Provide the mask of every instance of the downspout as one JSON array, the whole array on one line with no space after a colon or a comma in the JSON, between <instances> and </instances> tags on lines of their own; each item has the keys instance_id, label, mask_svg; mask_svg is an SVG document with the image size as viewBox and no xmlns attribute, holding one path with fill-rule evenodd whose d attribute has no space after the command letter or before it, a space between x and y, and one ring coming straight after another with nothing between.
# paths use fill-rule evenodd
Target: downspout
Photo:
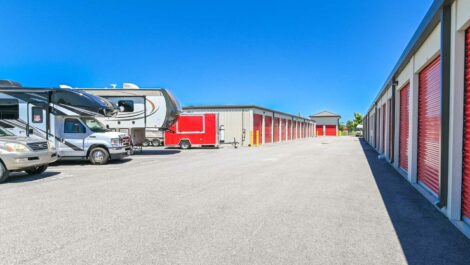
<instances>
[{"instance_id":1,"label":"downspout","mask_svg":"<svg viewBox=\"0 0 470 265\"><path fill-rule=\"evenodd\" d=\"M396 108L395 104L396 100L396 89L398 85L398 81L396 81L394 77L392 80L392 90L391 109L391 118L390 116L391 122L391 129L390 131L391 135L390 140L391 138L390 151L390 163L394 164L394 157L395 137L395 118Z\"/></svg>"},{"instance_id":2,"label":"downspout","mask_svg":"<svg viewBox=\"0 0 470 265\"><path fill-rule=\"evenodd\" d=\"M449 135L450 105L450 98L451 56L451 5L447 4L442 7L441 14L441 71L441 150L440 159L439 200L436 205L440 208L443 208L447 206L448 189L448 179Z\"/></svg>"},{"instance_id":3,"label":"downspout","mask_svg":"<svg viewBox=\"0 0 470 265\"><path fill-rule=\"evenodd\" d=\"M377 101L375 104L374 121L374 148L377 149L377 121L378 117L377 108Z\"/></svg>"}]
</instances>

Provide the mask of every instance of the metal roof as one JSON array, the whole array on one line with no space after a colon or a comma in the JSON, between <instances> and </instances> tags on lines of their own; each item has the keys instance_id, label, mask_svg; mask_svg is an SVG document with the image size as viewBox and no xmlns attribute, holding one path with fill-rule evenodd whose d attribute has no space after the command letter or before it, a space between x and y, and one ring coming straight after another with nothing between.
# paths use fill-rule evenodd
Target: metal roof
<instances>
[{"instance_id":1,"label":"metal roof","mask_svg":"<svg viewBox=\"0 0 470 265\"><path fill-rule=\"evenodd\" d=\"M447 5L451 5L455 0L435 0L432 4L418 28L394 67L372 104L367 111L368 114L375 104L385 92L387 88L391 86L393 81L396 77L404 68L411 58L421 46L424 42L429 36L440 21L440 12L443 6Z\"/></svg>"},{"instance_id":2,"label":"metal roof","mask_svg":"<svg viewBox=\"0 0 470 265\"><path fill-rule=\"evenodd\" d=\"M207 105L191 106L187 106L183 107L183 110L193 110L214 109L258 109L271 112L280 114L301 119L308 121L313 121L309 118L291 114L271 109L263 107L256 105L251 105L247 104L249 105Z\"/></svg>"},{"instance_id":3,"label":"metal roof","mask_svg":"<svg viewBox=\"0 0 470 265\"><path fill-rule=\"evenodd\" d=\"M310 116L311 118L328 117L337 117L341 118L341 116L332 112L327 111L323 111L321 112Z\"/></svg>"}]
</instances>

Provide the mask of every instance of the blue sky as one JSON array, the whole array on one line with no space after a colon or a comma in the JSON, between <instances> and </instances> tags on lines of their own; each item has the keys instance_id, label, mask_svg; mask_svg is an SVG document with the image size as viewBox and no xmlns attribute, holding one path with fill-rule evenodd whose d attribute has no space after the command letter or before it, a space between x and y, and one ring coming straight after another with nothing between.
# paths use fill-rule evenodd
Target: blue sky
<instances>
[{"instance_id":1,"label":"blue sky","mask_svg":"<svg viewBox=\"0 0 470 265\"><path fill-rule=\"evenodd\" d=\"M406 0L268 1L117 1L106 0L100 1L8 1L0 0L2 17L0 21L0 79L12 79L29 86L54 86L68 84L77 87L108 87L113 83L133 82L142 87L166 87L172 90L183 105L218 104L255 104L295 114L309 115L324 110L329 110L343 115L343 121L350 119L355 111L364 113L382 85L431 4L433 0L413 1Z\"/></svg>"}]
</instances>

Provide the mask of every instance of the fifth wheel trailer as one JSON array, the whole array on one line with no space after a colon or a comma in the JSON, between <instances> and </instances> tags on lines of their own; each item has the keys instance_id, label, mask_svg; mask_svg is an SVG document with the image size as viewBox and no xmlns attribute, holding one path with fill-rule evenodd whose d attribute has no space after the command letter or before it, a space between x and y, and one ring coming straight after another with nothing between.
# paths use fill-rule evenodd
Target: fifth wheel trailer
<instances>
[{"instance_id":1,"label":"fifth wheel trailer","mask_svg":"<svg viewBox=\"0 0 470 265\"><path fill-rule=\"evenodd\" d=\"M127 156L130 146L130 138L123 133L109 132L94 116L110 116L115 114L114 106L106 100L82 91L58 88L32 88L22 87L19 83L10 81L0 81L0 124L19 136L32 137L47 139L56 149L60 160L66 160L88 159L94 164L105 164L111 159L117 159Z\"/></svg>"},{"instance_id":2,"label":"fifth wheel trailer","mask_svg":"<svg viewBox=\"0 0 470 265\"><path fill-rule=\"evenodd\" d=\"M470 90L470 0L435 0L412 38L367 111L364 118L365 124L366 141L380 154L421 194L443 213L457 228L470 238ZM381 115L384 111L389 114L385 118Z\"/></svg>"},{"instance_id":3,"label":"fifth wheel trailer","mask_svg":"<svg viewBox=\"0 0 470 265\"><path fill-rule=\"evenodd\" d=\"M119 111L115 116L99 118L101 122L111 129L128 134L131 138L133 146L141 146L149 142L153 142L157 143L156 137L150 137L158 134L155 130L163 131L171 127L176 121L181 111L179 103L170 90L162 88L140 88L133 84L125 83L122 88L103 89L91 88L78 88L94 95L107 99L118 107Z\"/></svg>"}]
</instances>

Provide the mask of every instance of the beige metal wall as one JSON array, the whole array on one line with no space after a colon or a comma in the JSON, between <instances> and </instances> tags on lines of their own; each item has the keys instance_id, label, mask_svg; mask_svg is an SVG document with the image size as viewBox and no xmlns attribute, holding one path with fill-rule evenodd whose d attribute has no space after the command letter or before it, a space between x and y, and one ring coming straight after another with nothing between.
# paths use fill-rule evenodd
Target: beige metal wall
<instances>
[{"instance_id":1,"label":"beige metal wall","mask_svg":"<svg viewBox=\"0 0 470 265\"><path fill-rule=\"evenodd\" d=\"M225 142L233 142L234 138L240 145L247 146L250 142L250 133L252 125L252 113L253 109L200 109L196 110L185 110L185 112L219 112L219 126L224 125L225 133ZM245 130L245 135L243 138L243 130Z\"/></svg>"}]
</instances>

